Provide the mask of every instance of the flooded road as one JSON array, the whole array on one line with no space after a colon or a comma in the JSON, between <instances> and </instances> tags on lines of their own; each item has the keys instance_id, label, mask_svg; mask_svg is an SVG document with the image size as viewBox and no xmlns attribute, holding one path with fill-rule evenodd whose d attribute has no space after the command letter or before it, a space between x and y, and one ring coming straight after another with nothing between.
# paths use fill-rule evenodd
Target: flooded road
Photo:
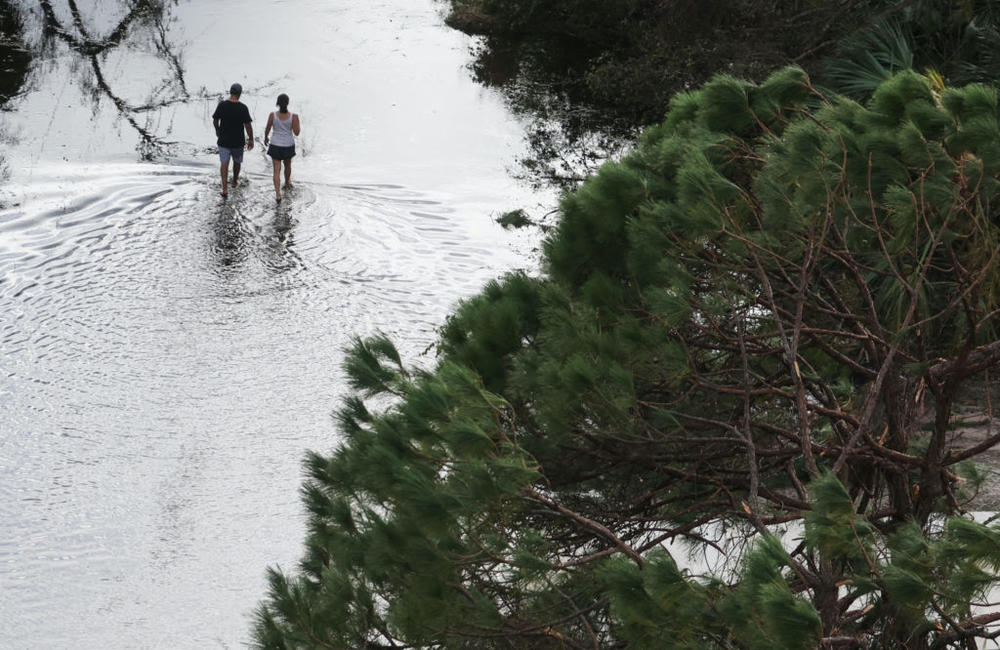
<instances>
[{"instance_id":1,"label":"flooded road","mask_svg":"<svg viewBox=\"0 0 1000 650\"><path fill-rule=\"evenodd\" d=\"M500 210L552 201L515 185L506 171L522 150L522 128L495 94L474 84L467 71L469 39L444 27L434 0L296 0L141 3L56 0L21 3L27 45L36 54L25 85L0 116L0 138L9 174L0 189L0 596L1 648L237 648L247 644L251 612L265 591L264 568L297 562L304 533L297 492L304 449L329 450L337 441L330 414L345 390L339 369L342 348L356 335L388 332L410 359L429 364L434 333L454 303L508 269L532 266L530 235L507 234L491 221ZM230 83L241 82L259 140L276 95L286 91L303 124L293 171L298 185L275 205L268 161L259 145L245 155L244 184L222 201L210 114Z\"/></svg>"}]
</instances>

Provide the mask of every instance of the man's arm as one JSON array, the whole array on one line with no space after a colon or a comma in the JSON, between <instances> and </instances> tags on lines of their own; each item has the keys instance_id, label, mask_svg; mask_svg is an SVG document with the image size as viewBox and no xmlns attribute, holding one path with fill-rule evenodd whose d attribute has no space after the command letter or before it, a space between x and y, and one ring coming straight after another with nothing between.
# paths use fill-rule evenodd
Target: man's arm
<instances>
[{"instance_id":1,"label":"man's arm","mask_svg":"<svg viewBox=\"0 0 1000 650\"><path fill-rule=\"evenodd\" d=\"M212 114L213 126L217 137L221 136L220 135L222 102L221 101Z\"/></svg>"},{"instance_id":2,"label":"man's arm","mask_svg":"<svg viewBox=\"0 0 1000 650\"><path fill-rule=\"evenodd\" d=\"M244 124L247 137L247 150L252 150L254 142L253 139L253 132L252 125L249 121Z\"/></svg>"}]
</instances>

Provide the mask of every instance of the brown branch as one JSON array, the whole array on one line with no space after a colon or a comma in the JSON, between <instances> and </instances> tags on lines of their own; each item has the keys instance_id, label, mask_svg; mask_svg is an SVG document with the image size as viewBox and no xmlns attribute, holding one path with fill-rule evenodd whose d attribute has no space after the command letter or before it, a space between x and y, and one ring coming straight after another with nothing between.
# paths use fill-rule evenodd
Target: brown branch
<instances>
[{"instance_id":1,"label":"brown branch","mask_svg":"<svg viewBox=\"0 0 1000 650\"><path fill-rule=\"evenodd\" d=\"M976 637L993 636L984 634L985 627L992 623L1000 622L1000 612L996 612L972 617L957 624L959 629L939 635L930 646L932 648L943 648L957 640Z\"/></svg>"},{"instance_id":2,"label":"brown branch","mask_svg":"<svg viewBox=\"0 0 1000 650\"><path fill-rule=\"evenodd\" d=\"M544 505L570 519L585 529L600 536L614 544L617 549L632 559L640 568L644 566L644 560L635 550L620 539L609 529L603 525L565 507L531 488L527 488L524 493L526 497Z\"/></svg>"},{"instance_id":3,"label":"brown branch","mask_svg":"<svg viewBox=\"0 0 1000 650\"><path fill-rule=\"evenodd\" d=\"M930 368L927 374L930 379L939 383L947 381L956 382L988 369L1000 363L1000 340L980 346L970 351L962 357L943 361Z\"/></svg>"}]
</instances>

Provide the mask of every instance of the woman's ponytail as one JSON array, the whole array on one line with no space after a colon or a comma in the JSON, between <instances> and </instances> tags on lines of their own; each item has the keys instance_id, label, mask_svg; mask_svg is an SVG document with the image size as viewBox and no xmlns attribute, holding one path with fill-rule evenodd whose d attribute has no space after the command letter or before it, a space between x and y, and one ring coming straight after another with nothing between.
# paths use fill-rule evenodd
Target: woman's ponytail
<instances>
[{"instance_id":1,"label":"woman's ponytail","mask_svg":"<svg viewBox=\"0 0 1000 650\"><path fill-rule=\"evenodd\" d=\"M281 93L277 98L277 105L281 113L287 113L288 111L287 107L289 102L289 98L287 94Z\"/></svg>"}]
</instances>

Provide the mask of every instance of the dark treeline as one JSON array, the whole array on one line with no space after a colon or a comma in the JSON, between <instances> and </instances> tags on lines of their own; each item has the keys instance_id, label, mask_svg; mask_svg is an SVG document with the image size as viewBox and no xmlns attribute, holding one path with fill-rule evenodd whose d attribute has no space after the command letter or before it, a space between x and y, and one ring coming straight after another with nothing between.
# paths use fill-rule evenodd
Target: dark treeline
<instances>
[{"instance_id":1,"label":"dark treeline","mask_svg":"<svg viewBox=\"0 0 1000 650\"><path fill-rule=\"evenodd\" d=\"M0 111L5 111L11 99L21 92L26 82L32 58L23 41L24 24L15 8L6 0L0 0ZM0 151L0 181L6 181L11 173L5 157ZM0 144L5 143L8 135L0 129ZM4 201L0 197L0 208L6 207Z\"/></svg>"},{"instance_id":2,"label":"dark treeline","mask_svg":"<svg viewBox=\"0 0 1000 650\"><path fill-rule=\"evenodd\" d=\"M472 66L479 81L502 88L514 109L536 119L529 135L534 153L525 163L526 176L535 182L574 186L580 179L580 170L592 171L592 164L633 139L639 128L661 121L672 95L695 88L720 72L759 82L776 69L793 63L807 71L819 87L865 99L881 81L904 69L934 70L953 85L1000 79L1000 6L990 0L905 0L901 1L823 0L625 0L611 3L598 0L452 0L448 25L485 38Z\"/></svg>"},{"instance_id":3,"label":"dark treeline","mask_svg":"<svg viewBox=\"0 0 1000 650\"><path fill-rule=\"evenodd\" d=\"M569 93L576 99L590 103L634 123L648 124L663 119L667 102L675 92L698 86L718 72L728 72L742 78L759 79L782 64L797 63L808 69L831 51L838 40L873 19L880 8L880 2L808 0L781 2L750 0L629 0L608 3L600 0L565 0L538 2L531 0L453 0L448 24L469 33L488 37L481 61L493 50L515 52L526 75L549 73L563 78Z\"/></svg>"},{"instance_id":4,"label":"dark treeline","mask_svg":"<svg viewBox=\"0 0 1000 650\"><path fill-rule=\"evenodd\" d=\"M20 16L14 7L6 0L0 0L0 108L5 107L9 100L21 91L27 77L31 56L23 42L23 34L24 26Z\"/></svg>"}]
</instances>

